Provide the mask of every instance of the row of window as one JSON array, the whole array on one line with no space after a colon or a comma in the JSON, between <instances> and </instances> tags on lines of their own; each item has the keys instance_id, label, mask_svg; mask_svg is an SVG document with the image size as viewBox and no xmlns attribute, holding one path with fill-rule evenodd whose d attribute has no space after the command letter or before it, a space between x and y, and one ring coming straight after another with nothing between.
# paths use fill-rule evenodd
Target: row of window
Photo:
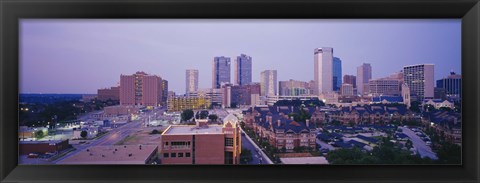
<instances>
[{"instance_id":1,"label":"row of window","mask_svg":"<svg viewBox=\"0 0 480 183\"><path fill-rule=\"evenodd\" d=\"M188 153L184 153L180 152L182 153L164 153L163 156L164 158L168 158L171 157L169 158L184 157L190 157L191 155L191 153L187 152Z\"/></svg>"}]
</instances>

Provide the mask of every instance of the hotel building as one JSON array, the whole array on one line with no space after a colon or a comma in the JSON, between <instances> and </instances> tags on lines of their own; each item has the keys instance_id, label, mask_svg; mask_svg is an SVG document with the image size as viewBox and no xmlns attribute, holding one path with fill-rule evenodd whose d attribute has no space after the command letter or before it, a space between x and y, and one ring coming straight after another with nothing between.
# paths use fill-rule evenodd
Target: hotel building
<instances>
[{"instance_id":1,"label":"hotel building","mask_svg":"<svg viewBox=\"0 0 480 183\"><path fill-rule=\"evenodd\" d=\"M434 96L434 64L419 64L415 65L404 66L403 71L404 81L410 89L412 95L418 96L418 100L421 101L424 99L432 99Z\"/></svg>"},{"instance_id":2,"label":"hotel building","mask_svg":"<svg viewBox=\"0 0 480 183\"><path fill-rule=\"evenodd\" d=\"M325 47L321 47L323 48L316 48L314 51L314 72L315 90L314 94L319 95L323 93L332 92L333 90L333 48Z\"/></svg>"},{"instance_id":3,"label":"hotel building","mask_svg":"<svg viewBox=\"0 0 480 183\"><path fill-rule=\"evenodd\" d=\"M241 132L239 123L237 118L230 113L228 116L224 118L223 125L209 125L207 120L196 119L196 125L170 125L162 134L161 143L163 147L161 151L161 164L240 164L241 144Z\"/></svg>"},{"instance_id":4,"label":"hotel building","mask_svg":"<svg viewBox=\"0 0 480 183\"><path fill-rule=\"evenodd\" d=\"M400 81L396 79L382 78L378 79L370 79L368 83L369 87L369 93L373 96L380 96L384 95L391 96L398 96L401 94L400 87L401 89Z\"/></svg>"}]
</instances>

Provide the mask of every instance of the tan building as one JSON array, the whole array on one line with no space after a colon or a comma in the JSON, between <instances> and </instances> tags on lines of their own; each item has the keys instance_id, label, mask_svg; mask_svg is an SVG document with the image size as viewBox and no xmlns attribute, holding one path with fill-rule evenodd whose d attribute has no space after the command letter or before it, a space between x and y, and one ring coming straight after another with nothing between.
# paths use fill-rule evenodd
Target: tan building
<instances>
[{"instance_id":1,"label":"tan building","mask_svg":"<svg viewBox=\"0 0 480 183\"><path fill-rule=\"evenodd\" d=\"M240 164L241 142L241 133L238 121L236 117L231 114L225 118L223 125L208 125L208 120L201 120L197 119L197 125L170 125L162 134L161 143L163 147L160 154L161 160L161 164Z\"/></svg>"},{"instance_id":2,"label":"tan building","mask_svg":"<svg viewBox=\"0 0 480 183\"><path fill-rule=\"evenodd\" d=\"M177 111L182 111L188 109L196 110L201 109L206 109L210 108L211 103L209 99L205 97L186 97L180 96L182 97L174 97L168 98L168 104L167 104L169 113L170 112Z\"/></svg>"},{"instance_id":3,"label":"tan building","mask_svg":"<svg viewBox=\"0 0 480 183\"><path fill-rule=\"evenodd\" d=\"M168 84L163 81L161 77L154 75L150 75L144 72L137 72L132 75L121 75L120 78L120 93L119 91L121 105L134 105L149 106L153 107L162 105L162 100L164 96L163 92L165 92L164 89Z\"/></svg>"}]
</instances>

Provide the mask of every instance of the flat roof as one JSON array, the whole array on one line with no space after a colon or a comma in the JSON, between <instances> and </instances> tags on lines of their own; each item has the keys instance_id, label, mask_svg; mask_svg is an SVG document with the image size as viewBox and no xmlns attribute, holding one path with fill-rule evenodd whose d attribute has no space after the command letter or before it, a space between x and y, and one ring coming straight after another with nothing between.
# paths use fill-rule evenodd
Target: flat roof
<instances>
[{"instance_id":1,"label":"flat roof","mask_svg":"<svg viewBox=\"0 0 480 183\"><path fill-rule=\"evenodd\" d=\"M283 163L286 164L329 164L325 157L321 156L322 157L303 157L285 158L280 158Z\"/></svg>"},{"instance_id":2,"label":"flat roof","mask_svg":"<svg viewBox=\"0 0 480 183\"><path fill-rule=\"evenodd\" d=\"M142 148L140 150L140 145L111 145L107 146L95 146L85 149L78 153L57 163L60 164L145 164L146 160L150 157L154 150L158 149L158 145L141 145Z\"/></svg>"},{"instance_id":3,"label":"flat roof","mask_svg":"<svg viewBox=\"0 0 480 183\"><path fill-rule=\"evenodd\" d=\"M161 135L178 135L197 134L223 134L222 130L223 126L224 125L211 125L200 127L195 126L197 125L170 125L170 127Z\"/></svg>"}]
</instances>

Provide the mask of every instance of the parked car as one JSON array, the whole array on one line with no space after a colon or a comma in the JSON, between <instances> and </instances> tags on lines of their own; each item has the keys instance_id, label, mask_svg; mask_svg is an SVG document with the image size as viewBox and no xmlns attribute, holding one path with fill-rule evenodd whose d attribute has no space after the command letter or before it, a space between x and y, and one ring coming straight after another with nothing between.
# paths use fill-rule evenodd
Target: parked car
<instances>
[{"instance_id":1,"label":"parked car","mask_svg":"<svg viewBox=\"0 0 480 183\"><path fill-rule=\"evenodd\" d=\"M38 158L39 154L35 153L29 153L27 156L27 158Z\"/></svg>"},{"instance_id":2,"label":"parked car","mask_svg":"<svg viewBox=\"0 0 480 183\"><path fill-rule=\"evenodd\" d=\"M426 145L429 146L431 146L431 141L426 141Z\"/></svg>"}]
</instances>

